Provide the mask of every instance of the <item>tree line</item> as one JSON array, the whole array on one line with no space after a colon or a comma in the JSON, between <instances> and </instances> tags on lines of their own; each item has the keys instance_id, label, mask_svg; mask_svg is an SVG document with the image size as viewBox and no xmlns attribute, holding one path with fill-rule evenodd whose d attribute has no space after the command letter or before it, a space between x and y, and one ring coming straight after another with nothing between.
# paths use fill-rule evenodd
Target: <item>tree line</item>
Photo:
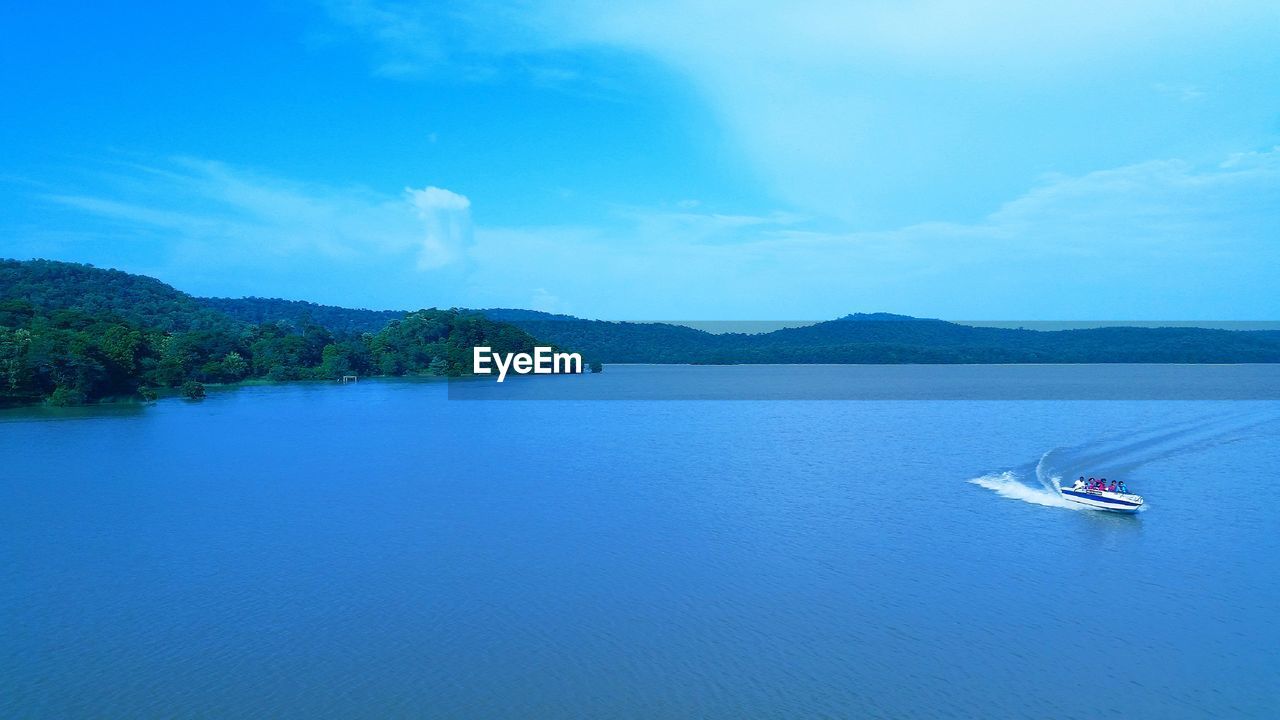
<instances>
[{"instance_id":1,"label":"tree line","mask_svg":"<svg viewBox=\"0 0 1280 720\"><path fill-rule=\"evenodd\" d=\"M230 324L225 328L170 331L141 325L117 315L68 309L44 310L25 300L0 300L0 404L48 403L56 405L75 405L111 398L154 398L162 390L175 387L194 397L202 395L204 383L233 383L253 379L277 381L338 379L346 375L421 375L456 376L469 373L473 345L487 345L503 352L530 352L536 343L533 337L517 328L459 310L421 310L389 323L377 333L335 333L313 322L298 326L283 320L252 325Z\"/></svg>"},{"instance_id":2,"label":"tree line","mask_svg":"<svg viewBox=\"0 0 1280 720\"><path fill-rule=\"evenodd\" d=\"M881 313L849 316L836 320L754 334L736 332L714 333L674 324L599 321L496 308L484 311L488 317L508 321L544 340L569 347L605 363L782 364L904 364L1113 363L1280 363L1280 332L1264 330L1230 330L1189 327L1102 327L1089 329L1037 330L1023 328L985 327Z\"/></svg>"}]
</instances>

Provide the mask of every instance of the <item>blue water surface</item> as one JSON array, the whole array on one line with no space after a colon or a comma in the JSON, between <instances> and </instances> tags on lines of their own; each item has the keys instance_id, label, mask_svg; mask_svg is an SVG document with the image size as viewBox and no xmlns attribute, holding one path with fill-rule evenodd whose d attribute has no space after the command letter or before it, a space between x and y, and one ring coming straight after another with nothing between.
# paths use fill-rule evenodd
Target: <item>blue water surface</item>
<instances>
[{"instance_id":1,"label":"blue water surface","mask_svg":"<svg viewBox=\"0 0 1280 720\"><path fill-rule=\"evenodd\" d=\"M480 402L452 400L441 382L363 381L354 385L285 385L217 391L200 404L172 399L146 406L0 412L0 716L29 718L196 717L688 718L869 717L1199 718L1280 716L1280 442L1280 401L868 401L790 400ZM1052 492L1054 479L1084 473L1126 480L1149 504L1135 517L1076 509Z\"/></svg>"}]
</instances>

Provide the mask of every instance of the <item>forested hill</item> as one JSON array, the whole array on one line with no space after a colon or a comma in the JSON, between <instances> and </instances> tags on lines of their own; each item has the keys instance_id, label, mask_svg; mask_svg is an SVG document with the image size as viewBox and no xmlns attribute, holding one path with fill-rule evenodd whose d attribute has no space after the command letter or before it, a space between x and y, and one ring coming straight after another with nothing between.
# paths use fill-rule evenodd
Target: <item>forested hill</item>
<instances>
[{"instance_id":1,"label":"forested hill","mask_svg":"<svg viewBox=\"0 0 1280 720\"><path fill-rule=\"evenodd\" d=\"M597 321L533 311L502 308L480 310L486 317L511 323L542 339L577 350L583 347L593 348L583 355L602 362L623 363L686 363L714 361L721 347L725 347L726 336L713 334L681 325L660 323ZM577 344L564 344L571 338Z\"/></svg>"},{"instance_id":2,"label":"forested hill","mask_svg":"<svg viewBox=\"0 0 1280 720\"><path fill-rule=\"evenodd\" d=\"M157 330L176 332L195 330L230 330L238 324L231 318L204 306L193 297L154 278L83 264L44 260L23 261L0 259L0 301L21 301L44 311L69 310L92 316L115 316L132 324Z\"/></svg>"},{"instance_id":3,"label":"forested hill","mask_svg":"<svg viewBox=\"0 0 1280 720\"><path fill-rule=\"evenodd\" d=\"M380 330L393 320L402 319L407 313L403 311L383 311L346 308L299 301L253 297L243 298L196 298L197 302L204 307L224 314L240 321L253 324L284 321L297 326L316 324L335 332L374 333Z\"/></svg>"},{"instance_id":4,"label":"forested hill","mask_svg":"<svg viewBox=\"0 0 1280 720\"><path fill-rule=\"evenodd\" d=\"M580 352L588 362L678 363L1280 363L1280 333L1273 331L1234 331L1179 327L1119 327L1050 331L981 327L877 313L757 334L715 334L677 324L597 321L517 309L388 311L355 310L295 301L263 299L198 299L152 278L70 262L0 260L0 405L43 400L69 404L116 396L150 396L157 388L186 386L194 394L201 383L264 378L274 380L334 378L349 373L363 375L466 374L472 346L485 344L500 352L529 351L538 343Z\"/></svg>"},{"instance_id":5,"label":"forested hill","mask_svg":"<svg viewBox=\"0 0 1280 720\"><path fill-rule=\"evenodd\" d=\"M276 312L263 311L263 323L243 314L234 318L154 279L72 263L0 260L0 406L45 401L65 406L109 398L154 397L160 388L178 388L194 398L203 395L203 383L226 383L260 378L272 380L332 379L347 375L458 375L470 373L472 346L488 345L498 352L528 352L541 343L521 329L465 310L426 310L395 314L373 332L357 332L368 311L329 312L321 306L274 301ZM241 307L266 307L253 298ZM333 329L320 321L335 322Z\"/></svg>"},{"instance_id":6,"label":"forested hill","mask_svg":"<svg viewBox=\"0 0 1280 720\"><path fill-rule=\"evenodd\" d=\"M1180 327L1118 327L1049 331L982 327L882 313L850 315L837 320L759 334L711 333L675 324L611 322L570 318L526 311L485 310L489 318L502 317L539 338L573 348L603 363L1188 363L1213 363L1280 362L1280 334L1273 331L1235 331Z\"/></svg>"}]
</instances>

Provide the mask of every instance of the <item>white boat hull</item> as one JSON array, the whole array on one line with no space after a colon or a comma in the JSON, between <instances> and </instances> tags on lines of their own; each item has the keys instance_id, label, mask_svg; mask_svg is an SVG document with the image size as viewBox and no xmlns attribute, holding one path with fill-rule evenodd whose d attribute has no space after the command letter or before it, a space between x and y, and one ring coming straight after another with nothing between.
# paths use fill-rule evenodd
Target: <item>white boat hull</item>
<instances>
[{"instance_id":1,"label":"white boat hull","mask_svg":"<svg viewBox=\"0 0 1280 720\"><path fill-rule=\"evenodd\" d=\"M1073 488L1062 488L1061 493L1065 499L1097 509L1123 513L1135 513L1145 504L1143 498L1139 495L1093 490L1077 490Z\"/></svg>"}]
</instances>

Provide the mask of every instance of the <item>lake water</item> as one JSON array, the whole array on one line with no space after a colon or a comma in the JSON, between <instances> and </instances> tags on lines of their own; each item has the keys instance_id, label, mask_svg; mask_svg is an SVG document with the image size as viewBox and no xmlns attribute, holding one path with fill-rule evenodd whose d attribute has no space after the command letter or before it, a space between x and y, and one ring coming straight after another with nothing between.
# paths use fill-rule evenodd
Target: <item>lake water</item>
<instances>
[{"instance_id":1,"label":"lake water","mask_svg":"<svg viewBox=\"0 0 1280 720\"><path fill-rule=\"evenodd\" d=\"M285 385L217 391L201 404L169 399L149 406L0 412L0 717L198 717L689 718L870 717L1203 718L1280 717L1280 401L788 400L470 402L451 399L443 383L363 381L355 385ZM1072 509L1045 486L1082 473L1125 479L1149 505L1135 517ZM651 382L645 369L610 368L611 383ZM830 370L791 368L793 383L830 382ZM742 370L674 368L672 378Z\"/></svg>"}]
</instances>

